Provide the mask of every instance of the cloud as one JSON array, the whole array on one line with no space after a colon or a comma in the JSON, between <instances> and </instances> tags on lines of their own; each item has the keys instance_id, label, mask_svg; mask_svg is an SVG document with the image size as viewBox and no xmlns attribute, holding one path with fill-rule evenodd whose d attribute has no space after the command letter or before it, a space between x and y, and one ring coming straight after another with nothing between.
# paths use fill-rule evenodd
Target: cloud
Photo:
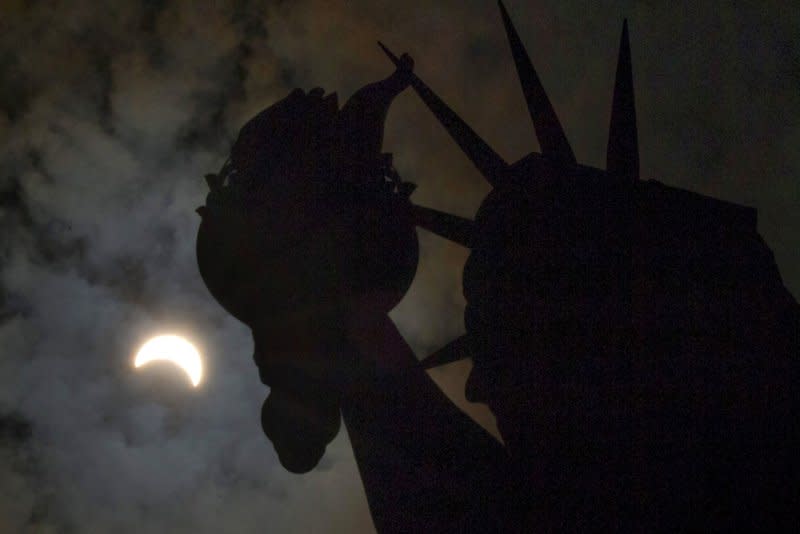
<instances>
[{"instance_id":1,"label":"cloud","mask_svg":"<svg viewBox=\"0 0 800 534\"><path fill-rule=\"evenodd\" d=\"M256 375L249 331L224 313L204 289L195 265L194 242L198 221L194 210L206 196L203 175L220 167L248 106L250 113L291 89L271 74L280 69L265 50L262 5L241 6L214 4L213 9L186 3L99 5L78 2L52 6L17 7L14 26L0 38L0 56L11 74L3 83L0 166L3 170L2 300L0 411L14 410L32 431L26 442L0 447L3 462L0 489L6 497L0 519L3 531L37 531L202 532L321 531L332 525L341 531L368 530L371 522L346 436L342 434L319 469L303 478L288 474L280 466L258 423L261 403L267 392ZM207 359L208 381L194 391L170 368L154 366L136 374L132 369L132 353L147 337L165 331L182 332L202 347ZM306 514L310 506L326 514Z\"/></svg>"},{"instance_id":2,"label":"cloud","mask_svg":"<svg viewBox=\"0 0 800 534\"><path fill-rule=\"evenodd\" d=\"M296 86L338 91L340 103L360 86L388 74L391 68L374 43L378 39L415 57L418 72L510 162L537 148L517 84L494 2L461 1L390 3L307 0L299 2L91 2L4 2L0 18L0 225L0 411L30 426L30 437L0 446L0 530L159 532L363 532L372 525L345 432L336 439L319 468L305 477L285 473L257 424L260 404L266 394L254 371L250 335L211 299L198 276L194 255L196 213L206 194L202 176L219 168L240 125ZM788 287L800 291L797 176L800 169L800 132L791 118L800 116L797 26L800 9L774 2L677 9L646 2L586 7L584 3L544 2L534 5L507 3L581 162L603 167L616 48L622 16L630 18L643 176L760 208L762 230L775 251ZM385 144L404 179L418 183L415 202L470 217L489 188L410 92L399 97L390 113ZM392 316L420 357L462 332L461 270L467 251L420 231L422 256L417 280ZM207 359L209 381L195 391L167 366L132 373L131 354L147 337L165 331L182 332L200 345ZM433 375L456 398L469 365L454 365ZM476 411L460 398L459 404L489 425L488 413Z\"/></svg>"}]
</instances>

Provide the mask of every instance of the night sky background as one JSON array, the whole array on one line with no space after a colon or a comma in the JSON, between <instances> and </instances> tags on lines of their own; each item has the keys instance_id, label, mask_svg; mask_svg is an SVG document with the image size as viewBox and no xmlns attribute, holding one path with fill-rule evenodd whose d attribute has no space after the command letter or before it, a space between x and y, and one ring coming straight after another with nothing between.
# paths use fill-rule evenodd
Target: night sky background
<instances>
[{"instance_id":1,"label":"night sky background","mask_svg":"<svg viewBox=\"0 0 800 534\"><path fill-rule=\"evenodd\" d=\"M301 477L284 472L259 425L260 406L268 390L258 381L249 330L229 316L211 299L199 276L193 251L199 218L194 212L208 193L202 175L218 170L243 122L296 87L338 91L340 104L360 86L389 74L392 68L375 43L377 39L416 58L416 72L510 162L538 149L517 82L496 4L489 0L378 2L155 1L0 1L0 532L353 532L373 529L347 436L342 432L315 471ZM603 168L617 49L623 16L629 18L643 177L758 208L760 232L773 250L788 289L800 296L800 4L793 2L583 2L507 0L508 7L581 163ZM410 90L399 98L390 112L384 148L405 180L418 183L414 202L471 217L489 188ZM391 316L420 357L462 332L461 270L468 251L420 230L422 258L414 286ZM204 352L207 379L195 390L178 369L160 363L136 373L131 365L132 354L149 336L166 332L184 333ZM435 371L434 378L473 416L491 427L488 411L462 400L468 362Z\"/></svg>"}]
</instances>

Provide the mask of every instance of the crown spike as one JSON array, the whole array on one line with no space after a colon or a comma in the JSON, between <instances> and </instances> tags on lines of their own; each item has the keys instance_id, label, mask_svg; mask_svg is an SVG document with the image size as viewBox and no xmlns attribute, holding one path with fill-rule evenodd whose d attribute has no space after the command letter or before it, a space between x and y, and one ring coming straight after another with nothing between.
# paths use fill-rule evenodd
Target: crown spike
<instances>
[{"instance_id":1,"label":"crown spike","mask_svg":"<svg viewBox=\"0 0 800 534\"><path fill-rule=\"evenodd\" d=\"M427 370L452 363L463 359L472 357L472 353L470 349L470 342L467 335L462 335L449 343L434 353L419 361L417 367Z\"/></svg>"},{"instance_id":2,"label":"crown spike","mask_svg":"<svg viewBox=\"0 0 800 534\"><path fill-rule=\"evenodd\" d=\"M635 104L632 76L631 56L627 20L624 20L620 44L612 106L607 153L607 172L634 181L639 179L639 159Z\"/></svg>"},{"instance_id":3,"label":"crown spike","mask_svg":"<svg viewBox=\"0 0 800 534\"><path fill-rule=\"evenodd\" d=\"M499 1L498 3L520 82L527 104L531 119L544 156L563 163L572 165L576 164L576 159L557 116L528 55L515 29L508 13L503 3Z\"/></svg>"},{"instance_id":4,"label":"crown spike","mask_svg":"<svg viewBox=\"0 0 800 534\"><path fill-rule=\"evenodd\" d=\"M471 248L473 242L475 225L474 221L433 209L415 205L412 205L412 217L415 225L419 226L439 236L468 248Z\"/></svg>"},{"instance_id":5,"label":"crown spike","mask_svg":"<svg viewBox=\"0 0 800 534\"><path fill-rule=\"evenodd\" d=\"M462 119L450 108L420 79L414 74L410 72L410 84L454 140L482 174L493 186L503 179L508 169L508 164ZM395 65L400 66L400 60L383 43L377 42Z\"/></svg>"}]
</instances>

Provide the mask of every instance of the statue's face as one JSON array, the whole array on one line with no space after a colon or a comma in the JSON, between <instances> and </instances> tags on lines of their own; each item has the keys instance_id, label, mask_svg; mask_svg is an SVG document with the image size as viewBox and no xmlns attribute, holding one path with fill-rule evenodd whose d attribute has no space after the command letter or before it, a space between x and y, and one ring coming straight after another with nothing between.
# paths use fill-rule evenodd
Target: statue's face
<instances>
[{"instance_id":1,"label":"statue's face","mask_svg":"<svg viewBox=\"0 0 800 534\"><path fill-rule=\"evenodd\" d=\"M624 277L625 251L620 245L618 228L622 220L611 200L592 191L578 192L583 183L565 176L551 186L532 191L496 189L487 198L476 219L480 232L464 270L464 286L467 303L465 323L473 345L474 365L465 393L470 400L487 403L497 417L500 431L511 448L517 443L540 443L547 440L545 433L568 419L559 416L591 398L593 388L602 388L608 377L613 375L614 355L619 349L617 335L624 326ZM593 406L583 406L589 412Z\"/></svg>"}]
</instances>

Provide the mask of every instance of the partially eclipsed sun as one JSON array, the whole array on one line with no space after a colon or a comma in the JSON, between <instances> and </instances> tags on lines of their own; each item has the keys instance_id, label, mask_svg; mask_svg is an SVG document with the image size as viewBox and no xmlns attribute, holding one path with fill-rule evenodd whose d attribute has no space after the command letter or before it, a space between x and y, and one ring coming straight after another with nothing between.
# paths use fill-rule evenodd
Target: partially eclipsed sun
<instances>
[{"instance_id":1,"label":"partially eclipsed sun","mask_svg":"<svg viewBox=\"0 0 800 534\"><path fill-rule=\"evenodd\" d=\"M169 361L183 369L195 387L201 382L203 372L200 354L194 346L183 338L173 335L164 335L153 338L145 343L139 350L135 358L134 365L137 369L153 361Z\"/></svg>"}]
</instances>

